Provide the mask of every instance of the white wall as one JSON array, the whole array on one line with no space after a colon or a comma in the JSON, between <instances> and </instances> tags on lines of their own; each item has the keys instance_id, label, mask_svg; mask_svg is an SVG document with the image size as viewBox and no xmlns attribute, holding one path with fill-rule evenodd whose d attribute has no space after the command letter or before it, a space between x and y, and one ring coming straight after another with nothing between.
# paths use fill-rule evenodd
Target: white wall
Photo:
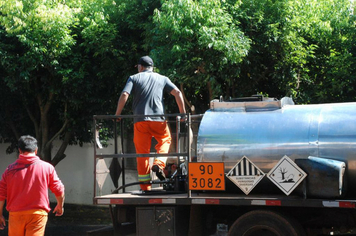
<instances>
[{"instance_id":1,"label":"white wall","mask_svg":"<svg viewBox=\"0 0 356 236\"><path fill-rule=\"evenodd\" d=\"M66 189L66 196L65 203L92 205L93 204L94 188L94 165L94 148L92 144L84 144L83 147L75 146L68 146L65 153L68 156L60 162L55 168ZM17 154L15 153L8 155L6 151L8 144L0 144L0 173L2 174L8 165L15 161L17 158ZM115 188L112 182L109 173L106 178L102 193L103 194L110 194ZM135 182L137 181L137 172L134 170L126 170L126 183ZM111 162L111 158L105 159L108 169ZM112 153L112 145L105 150L105 152ZM56 152L60 145L55 143L53 151ZM135 190L139 188L138 185L127 189L128 190ZM56 201L52 193L50 193L50 197L51 201ZM122 181L120 177L119 184Z\"/></svg>"}]
</instances>

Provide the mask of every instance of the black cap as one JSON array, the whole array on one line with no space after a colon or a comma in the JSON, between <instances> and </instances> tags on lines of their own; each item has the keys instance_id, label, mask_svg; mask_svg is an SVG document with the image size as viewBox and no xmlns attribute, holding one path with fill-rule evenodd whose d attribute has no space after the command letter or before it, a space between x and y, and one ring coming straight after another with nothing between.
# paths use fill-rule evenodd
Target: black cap
<instances>
[{"instance_id":1,"label":"black cap","mask_svg":"<svg viewBox=\"0 0 356 236\"><path fill-rule=\"evenodd\" d=\"M146 67L153 66L154 64L152 59L148 56L144 56L140 58L138 62L138 64Z\"/></svg>"}]
</instances>

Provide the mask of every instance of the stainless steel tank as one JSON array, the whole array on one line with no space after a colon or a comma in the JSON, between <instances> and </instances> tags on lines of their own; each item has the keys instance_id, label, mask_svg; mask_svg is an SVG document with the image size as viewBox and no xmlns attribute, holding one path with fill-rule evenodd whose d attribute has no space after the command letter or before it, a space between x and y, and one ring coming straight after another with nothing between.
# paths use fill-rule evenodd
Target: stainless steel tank
<instances>
[{"instance_id":1,"label":"stainless steel tank","mask_svg":"<svg viewBox=\"0 0 356 236\"><path fill-rule=\"evenodd\" d=\"M285 98L280 101L242 102L222 102L217 100L211 101L211 108L204 115L199 128L197 143L198 154L197 160L201 162L224 162L226 174L243 156L248 157L253 163L266 173L275 166L282 157L286 155L292 159L306 159L310 156L342 161L346 163L346 178L351 196L356 196L355 188L356 184L356 103L343 103L308 105L296 105L289 99Z\"/></svg>"}]
</instances>

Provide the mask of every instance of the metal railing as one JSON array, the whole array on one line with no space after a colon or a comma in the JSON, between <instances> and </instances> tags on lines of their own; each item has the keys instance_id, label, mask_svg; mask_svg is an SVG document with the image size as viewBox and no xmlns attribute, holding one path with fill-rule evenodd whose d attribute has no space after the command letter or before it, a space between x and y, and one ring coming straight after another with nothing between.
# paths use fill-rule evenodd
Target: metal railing
<instances>
[{"instance_id":1,"label":"metal railing","mask_svg":"<svg viewBox=\"0 0 356 236\"><path fill-rule=\"evenodd\" d=\"M149 115L144 116L130 115L122 115L118 116L112 115L97 115L93 116L93 120L95 132L94 131L95 137L94 138L95 142L94 149L94 199L97 195L97 184L96 180L97 170L96 164L98 159L113 158L117 158L121 166L121 181L122 186L126 186L125 179L125 159L129 158L150 157L156 158L157 157L177 157L178 166L180 166L180 161L182 157L186 162L186 168L188 168L188 162L190 162L192 157L191 138L189 131L191 130L192 118L195 119L202 117L202 115L178 114L169 114L165 115ZM172 150L168 153L164 154L152 153L148 154L138 153L126 153L127 149L124 144L125 131L128 131L126 122L127 119L132 119L138 117L159 117L163 117L167 120L168 124L174 124L176 129L175 142L176 148L176 152L172 152ZM108 131L114 142L114 153L99 153L98 149L101 149L100 132L101 126L106 121L106 125L112 123L111 130ZM126 193L125 187L122 187L122 192ZM119 152L119 138L121 149ZM174 138L172 134L172 144L174 140ZM173 121L172 118L176 118ZM134 124L128 124L132 126Z\"/></svg>"}]
</instances>

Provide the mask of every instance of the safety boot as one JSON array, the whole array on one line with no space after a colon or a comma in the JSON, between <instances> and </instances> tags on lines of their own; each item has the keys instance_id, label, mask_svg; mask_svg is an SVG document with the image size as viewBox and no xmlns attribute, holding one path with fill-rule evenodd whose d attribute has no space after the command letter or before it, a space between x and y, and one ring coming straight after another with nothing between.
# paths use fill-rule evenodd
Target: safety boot
<instances>
[{"instance_id":1,"label":"safety boot","mask_svg":"<svg viewBox=\"0 0 356 236\"><path fill-rule=\"evenodd\" d=\"M154 171L157 177L160 181L164 181L165 180L165 176L163 172L159 167L158 165L153 165L151 169L152 169L153 173Z\"/></svg>"}]
</instances>

